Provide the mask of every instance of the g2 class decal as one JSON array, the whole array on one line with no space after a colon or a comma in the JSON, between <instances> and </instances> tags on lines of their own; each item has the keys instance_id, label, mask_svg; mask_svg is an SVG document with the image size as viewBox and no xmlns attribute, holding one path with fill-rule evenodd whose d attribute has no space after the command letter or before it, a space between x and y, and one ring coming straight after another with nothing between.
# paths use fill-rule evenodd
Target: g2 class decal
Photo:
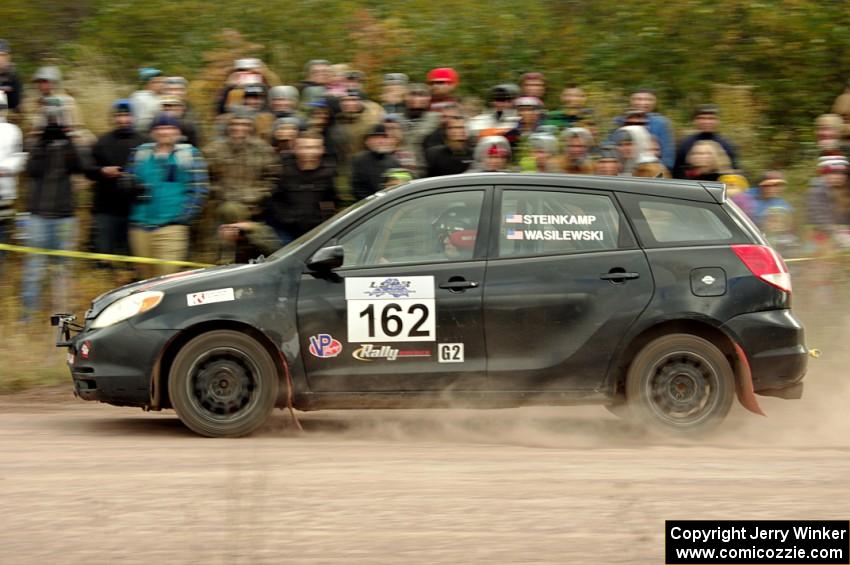
<instances>
[{"instance_id":1,"label":"g2 class decal","mask_svg":"<svg viewBox=\"0 0 850 565\"><path fill-rule=\"evenodd\" d=\"M460 363L464 362L464 343L440 343L438 346L438 363Z\"/></svg>"}]
</instances>

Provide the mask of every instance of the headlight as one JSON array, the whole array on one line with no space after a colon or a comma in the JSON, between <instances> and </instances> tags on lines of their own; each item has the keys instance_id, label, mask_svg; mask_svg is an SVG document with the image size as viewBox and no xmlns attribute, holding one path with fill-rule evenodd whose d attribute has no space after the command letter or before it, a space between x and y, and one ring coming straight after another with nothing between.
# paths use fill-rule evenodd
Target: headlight
<instances>
[{"instance_id":1,"label":"headlight","mask_svg":"<svg viewBox=\"0 0 850 565\"><path fill-rule=\"evenodd\" d=\"M103 328L150 310L157 306L162 300L164 293L159 291L146 291L132 294L121 299L111 304L99 314L92 324L91 328Z\"/></svg>"}]
</instances>

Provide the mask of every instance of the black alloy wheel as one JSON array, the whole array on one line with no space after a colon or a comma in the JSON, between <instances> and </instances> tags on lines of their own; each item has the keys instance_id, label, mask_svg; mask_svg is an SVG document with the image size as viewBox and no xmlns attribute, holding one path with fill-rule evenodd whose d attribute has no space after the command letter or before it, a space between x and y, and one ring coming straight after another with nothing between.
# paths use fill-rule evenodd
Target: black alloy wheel
<instances>
[{"instance_id":1,"label":"black alloy wheel","mask_svg":"<svg viewBox=\"0 0 850 565\"><path fill-rule=\"evenodd\" d=\"M626 398L631 411L641 422L657 428L675 431L706 431L718 425L728 413L734 398L735 388L734 374L725 356L714 344L700 337L687 334L671 334L654 339L640 351L632 362L627 375L626 386Z\"/></svg>"},{"instance_id":2,"label":"black alloy wheel","mask_svg":"<svg viewBox=\"0 0 850 565\"><path fill-rule=\"evenodd\" d=\"M251 433L264 423L273 409L278 390L278 377L274 363L267 350L252 337L241 332L226 330L216 330L196 336L179 351L172 365L168 386L172 405L185 425L200 435L211 437L235 437Z\"/></svg>"}]
</instances>

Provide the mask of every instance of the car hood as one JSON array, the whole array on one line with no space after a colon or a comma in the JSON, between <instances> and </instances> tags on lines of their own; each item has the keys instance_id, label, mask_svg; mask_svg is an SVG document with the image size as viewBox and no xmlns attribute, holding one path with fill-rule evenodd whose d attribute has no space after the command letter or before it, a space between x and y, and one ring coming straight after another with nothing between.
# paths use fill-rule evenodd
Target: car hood
<instances>
[{"instance_id":1,"label":"car hood","mask_svg":"<svg viewBox=\"0 0 850 565\"><path fill-rule=\"evenodd\" d=\"M85 319L90 320L95 318L108 306L118 300L135 293L150 290L157 290L165 292L186 282L201 283L206 279L211 279L230 274L236 271L255 268L262 264L238 264L236 265L227 265L181 272L162 276L129 284L107 292L99 296L93 300L90 309L86 312Z\"/></svg>"}]
</instances>

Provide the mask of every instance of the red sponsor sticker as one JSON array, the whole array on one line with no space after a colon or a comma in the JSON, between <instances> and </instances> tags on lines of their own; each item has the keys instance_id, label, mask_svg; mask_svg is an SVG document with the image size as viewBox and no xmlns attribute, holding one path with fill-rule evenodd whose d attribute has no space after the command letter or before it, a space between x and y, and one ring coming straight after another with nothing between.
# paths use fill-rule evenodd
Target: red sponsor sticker
<instances>
[{"instance_id":1,"label":"red sponsor sticker","mask_svg":"<svg viewBox=\"0 0 850 565\"><path fill-rule=\"evenodd\" d=\"M427 350L401 350L397 353L399 357L431 357L431 351Z\"/></svg>"}]
</instances>

